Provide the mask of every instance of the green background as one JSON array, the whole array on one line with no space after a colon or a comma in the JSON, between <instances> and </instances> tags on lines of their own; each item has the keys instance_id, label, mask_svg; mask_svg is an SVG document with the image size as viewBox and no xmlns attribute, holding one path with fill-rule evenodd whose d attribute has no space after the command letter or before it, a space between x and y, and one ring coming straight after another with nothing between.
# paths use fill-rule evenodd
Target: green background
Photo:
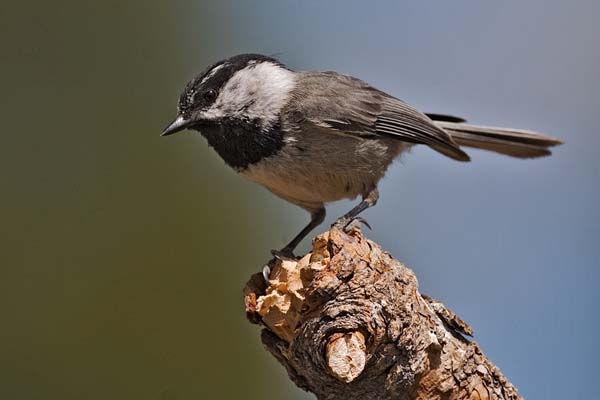
<instances>
[{"instance_id":1,"label":"green background","mask_svg":"<svg viewBox=\"0 0 600 400\"><path fill-rule=\"evenodd\" d=\"M216 397L259 399L268 381L274 399L290 392L283 372L261 348L258 329L245 321L241 291L247 277L267 259L268 249L281 242L281 230L263 228L285 218L270 206L277 201L236 177L215 158L200 138L173 137L173 141L158 136L174 113L177 97L187 78L212 60L197 51L190 57L185 51L219 44L206 37L198 44L185 36L187 14L169 2L48 2L12 4L3 14L2 61L3 98L2 205L2 266L0 282L1 339L0 399L179 399ZM203 24L207 17L200 12L195 23ZM254 206L264 200L265 207Z\"/></svg>"}]
</instances>

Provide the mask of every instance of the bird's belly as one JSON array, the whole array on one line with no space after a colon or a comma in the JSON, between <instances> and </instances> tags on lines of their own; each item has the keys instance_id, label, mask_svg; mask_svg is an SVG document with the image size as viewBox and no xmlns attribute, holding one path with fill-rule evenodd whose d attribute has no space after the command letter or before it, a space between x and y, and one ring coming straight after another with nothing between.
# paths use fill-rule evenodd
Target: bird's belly
<instances>
[{"instance_id":1,"label":"bird's belly","mask_svg":"<svg viewBox=\"0 0 600 400\"><path fill-rule=\"evenodd\" d=\"M326 141L318 142L310 141L305 138L301 141L290 141L276 154L250 166L241 172L248 178L262 185L280 197L309 211L321 208L323 204L364 194L371 188L376 186L393 160L405 147L404 143L394 140L359 140L349 136L330 136Z\"/></svg>"}]
</instances>

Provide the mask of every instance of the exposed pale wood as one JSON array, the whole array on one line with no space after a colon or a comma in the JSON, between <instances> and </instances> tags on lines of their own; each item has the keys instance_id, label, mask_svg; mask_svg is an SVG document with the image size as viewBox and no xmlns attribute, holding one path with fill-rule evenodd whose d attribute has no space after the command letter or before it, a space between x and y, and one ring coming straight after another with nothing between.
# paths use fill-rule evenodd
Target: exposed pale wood
<instances>
[{"instance_id":1,"label":"exposed pale wood","mask_svg":"<svg viewBox=\"0 0 600 400\"><path fill-rule=\"evenodd\" d=\"M326 360L331 374L338 379L348 383L354 380L364 370L366 359L366 349L364 335L359 332L349 332L345 333L334 333L329 339L326 348Z\"/></svg>"},{"instance_id":2,"label":"exposed pale wood","mask_svg":"<svg viewBox=\"0 0 600 400\"><path fill-rule=\"evenodd\" d=\"M472 334L471 328L438 300L419 294L417 281L413 273L374 243L364 238L358 228L349 233L333 229L313 239L313 252L298 260L277 260L271 264L272 270L268 287L259 273L251 278L244 291L247 314L250 320L263 326L262 340L266 347L287 370L292 381L301 388L312 392L320 399L387 399L454 400L521 399L517 391L482 353L478 345L462 336Z\"/></svg>"}]
</instances>

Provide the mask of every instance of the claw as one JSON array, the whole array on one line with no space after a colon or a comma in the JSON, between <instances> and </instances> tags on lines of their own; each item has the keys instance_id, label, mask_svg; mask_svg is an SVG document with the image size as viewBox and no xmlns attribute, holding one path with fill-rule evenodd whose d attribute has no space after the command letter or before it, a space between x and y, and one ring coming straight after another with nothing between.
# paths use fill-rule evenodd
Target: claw
<instances>
[{"instance_id":1,"label":"claw","mask_svg":"<svg viewBox=\"0 0 600 400\"><path fill-rule=\"evenodd\" d=\"M271 270L269 266L267 265L265 265L262 270L262 274L266 284L267 284L267 287L270 283L270 276Z\"/></svg>"},{"instance_id":2,"label":"claw","mask_svg":"<svg viewBox=\"0 0 600 400\"><path fill-rule=\"evenodd\" d=\"M362 217L358 216L359 217L355 217L353 221L351 221L351 225L352 224L357 222L360 223L364 225L370 230L372 230L372 228L368 222Z\"/></svg>"},{"instance_id":3,"label":"claw","mask_svg":"<svg viewBox=\"0 0 600 400\"><path fill-rule=\"evenodd\" d=\"M336 220L332 226L345 232L348 233L358 224L362 224L371 230L373 229L368 222L363 218L358 216L349 220L343 217Z\"/></svg>"},{"instance_id":4,"label":"claw","mask_svg":"<svg viewBox=\"0 0 600 400\"><path fill-rule=\"evenodd\" d=\"M271 250L271 254L277 259L281 260L290 259L295 259L297 258L294 254L292 250L288 248L284 248L280 250Z\"/></svg>"},{"instance_id":5,"label":"claw","mask_svg":"<svg viewBox=\"0 0 600 400\"><path fill-rule=\"evenodd\" d=\"M291 259L296 260L297 258L293 253L292 249L286 247L280 250L271 250L271 254L273 255L274 259L269 262L269 264L265 265L262 270L262 274L265 281L268 287L270 284L270 275L271 271L270 264L274 263L274 260L287 260Z\"/></svg>"}]
</instances>

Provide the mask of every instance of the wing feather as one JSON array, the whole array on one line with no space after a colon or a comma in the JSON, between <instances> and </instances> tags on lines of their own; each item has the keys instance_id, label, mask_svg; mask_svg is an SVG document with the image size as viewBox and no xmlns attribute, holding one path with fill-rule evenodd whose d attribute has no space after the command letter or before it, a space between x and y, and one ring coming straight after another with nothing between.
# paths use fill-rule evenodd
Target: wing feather
<instances>
[{"instance_id":1,"label":"wing feather","mask_svg":"<svg viewBox=\"0 0 600 400\"><path fill-rule=\"evenodd\" d=\"M426 116L404 102L389 96L385 96L383 100L381 113L378 117L375 123L376 131L391 135L401 140L428 145L437 151L454 159L461 161L469 161L468 155L462 151L449 135Z\"/></svg>"},{"instance_id":2,"label":"wing feather","mask_svg":"<svg viewBox=\"0 0 600 400\"><path fill-rule=\"evenodd\" d=\"M302 109L290 111L304 120L337 134L345 134L368 138L385 136L411 143L427 145L447 156L460 161L469 161L469 158L443 129L435 124L429 117L404 102L374 88L360 80L333 72L304 73L295 94L301 101L294 103Z\"/></svg>"}]
</instances>

